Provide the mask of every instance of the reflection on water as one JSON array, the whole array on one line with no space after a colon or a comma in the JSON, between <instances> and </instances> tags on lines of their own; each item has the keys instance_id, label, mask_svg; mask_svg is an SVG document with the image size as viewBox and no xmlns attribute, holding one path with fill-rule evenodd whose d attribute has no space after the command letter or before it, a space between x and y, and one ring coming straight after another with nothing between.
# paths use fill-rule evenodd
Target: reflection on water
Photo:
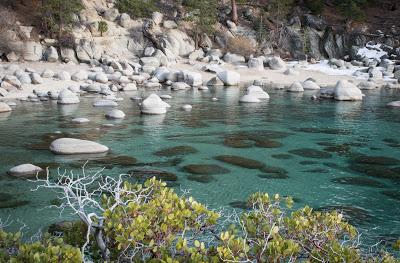
<instances>
[{"instance_id":1,"label":"reflection on water","mask_svg":"<svg viewBox=\"0 0 400 263\"><path fill-rule=\"evenodd\" d=\"M268 90L271 98L258 104L241 104L237 102L245 90L232 88L212 88L208 91L191 90L175 92L163 90L161 94L170 94L173 98L167 102L172 106L166 115L141 115L139 108L129 97L148 95L142 91L127 93L117 107L126 113L126 119L119 121L107 120L104 116L106 109L92 107L92 103L96 98L81 98L82 104L60 106L53 102L44 102L40 104L20 103L12 113L0 114L0 194L11 194L16 202L0 204L0 217L18 218L27 223L33 233L51 223L60 220L57 210L44 209L55 197L54 193L44 190L32 193L33 183L12 178L4 175L9 168L22 163L32 163L72 169L79 173L79 166L88 159L97 159L88 164L93 168L105 165L107 175L114 175L134 171L150 174L157 170L160 175L177 175L173 184L185 189L190 189L194 197L214 208L223 206L240 208L248 196L255 191L292 195L298 202L297 207L308 204L321 210L340 209L364 232L363 237L368 240L382 236L400 235L400 205L399 196L400 172L398 131L400 127L400 111L384 107L387 102L400 99L397 91L368 92L363 102L311 101L312 92L294 94L283 91ZM58 136L67 136L98 141L111 148L111 154L104 156L57 156L46 150L49 143ZM90 123L83 125L71 124L71 118L86 117L90 119ZM187 112L180 109L183 104L193 104L192 112ZM51 167L51 172L54 176L55 169ZM219 101L211 101L214 96Z\"/></svg>"}]
</instances>

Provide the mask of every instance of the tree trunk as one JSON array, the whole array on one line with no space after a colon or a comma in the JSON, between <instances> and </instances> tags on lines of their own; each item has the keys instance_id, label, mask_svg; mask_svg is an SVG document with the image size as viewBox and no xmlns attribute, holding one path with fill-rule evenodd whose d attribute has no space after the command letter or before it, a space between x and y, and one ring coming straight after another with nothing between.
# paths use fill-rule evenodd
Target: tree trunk
<instances>
[{"instance_id":1,"label":"tree trunk","mask_svg":"<svg viewBox=\"0 0 400 263\"><path fill-rule=\"evenodd\" d=\"M238 16L237 7L236 0L231 0L232 14L232 18L231 16L232 22L234 22L237 26L238 22Z\"/></svg>"}]
</instances>

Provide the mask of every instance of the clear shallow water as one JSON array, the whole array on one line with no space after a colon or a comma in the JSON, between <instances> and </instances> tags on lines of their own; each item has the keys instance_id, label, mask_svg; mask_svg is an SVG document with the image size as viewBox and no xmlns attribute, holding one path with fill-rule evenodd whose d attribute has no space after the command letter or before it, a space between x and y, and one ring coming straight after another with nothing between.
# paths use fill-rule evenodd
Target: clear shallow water
<instances>
[{"instance_id":1,"label":"clear shallow water","mask_svg":"<svg viewBox=\"0 0 400 263\"><path fill-rule=\"evenodd\" d=\"M400 237L400 212L399 187L400 177L396 178L400 164L378 165L368 165L363 161L353 162L361 156L381 156L400 159L400 143L396 142L400 125L400 111L384 107L387 102L400 99L400 93L393 91L368 91L364 102L310 101L312 93L290 94L283 91L269 90L270 101L254 105L239 105L238 100L243 91L237 88L220 89L203 92L199 91L161 92L172 95L171 108L165 116L141 116L138 107L128 97L146 94L140 91L124 96L125 100L118 107L128 115L125 120L118 122L108 121L103 117L107 109L93 108L90 104L97 98L83 98L80 105L60 106L53 102L35 104L27 102L19 104L10 116L0 114L0 208L0 218L18 218L27 224L31 233L61 219L57 210L45 208L56 197L51 191L43 190L31 193L34 183L9 177L5 174L9 168L22 163L59 163L62 168L69 169L87 157L59 157L46 150L35 150L45 134L59 131L73 134L105 144L112 149L110 156L124 155L137 158L139 163L148 164L128 167L117 166L104 172L108 175L117 175L136 168L155 169L175 173L179 179L172 184L178 189L190 189L193 197L213 208L228 206L231 202L244 200L252 193L258 191L294 196L298 208L307 204L315 208L334 206L340 208L345 207L354 223L359 227L366 241ZM259 161L266 165L286 169L288 178L283 179L261 178L267 175L258 169L249 169L231 165L214 159L218 155L235 155ZM229 170L229 173L212 175L213 180L207 183L196 182L182 167L192 164L215 164ZM191 146L198 152L178 157L159 157L153 153L174 146ZM344 177L368 179L368 185L340 184L334 181ZM301 156L295 150L304 148L318 150L323 152L311 152L315 158ZM81 125L71 124L70 120L75 117L88 117L92 123ZM234 148L230 145L224 145L225 141L250 144L250 148ZM180 111L180 106L187 103L194 105L191 112ZM277 148L256 147L256 141L270 145L271 140ZM112 128L101 127L106 123L117 124ZM89 167L93 169L102 165L89 163ZM219 102L212 102L211 97L219 97ZM174 165L165 165L174 158ZM243 140L243 136L247 138L251 137L253 141ZM379 177L392 175L390 179Z\"/></svg>"}]
</instances>

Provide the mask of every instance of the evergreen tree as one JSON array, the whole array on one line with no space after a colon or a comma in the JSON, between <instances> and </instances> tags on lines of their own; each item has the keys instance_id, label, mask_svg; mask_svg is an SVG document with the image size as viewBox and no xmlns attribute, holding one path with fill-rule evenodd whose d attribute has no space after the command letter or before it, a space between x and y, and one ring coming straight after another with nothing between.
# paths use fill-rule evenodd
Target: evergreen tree
<instances>
[{"instance_id":1,"label":"evergreen tree","mask_svg":"<svg viewBox=\"0 0 400 263\"><path fill-rule=\"evenodd\" d=\"M42 23L45 30L52 36L56 35L58 39L62 38L64 34L70 30L73 23L74 22L73 15L79 12L83 7L81 0L67 0L69 1L61 0L42 0Z\"/></svg>"}]
</instances>

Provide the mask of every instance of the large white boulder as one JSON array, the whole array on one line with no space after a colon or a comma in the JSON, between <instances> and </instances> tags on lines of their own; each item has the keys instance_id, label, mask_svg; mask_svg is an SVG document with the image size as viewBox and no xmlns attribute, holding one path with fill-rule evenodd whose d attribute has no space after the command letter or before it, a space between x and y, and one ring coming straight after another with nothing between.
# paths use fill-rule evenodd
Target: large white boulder
<instances>
[{"instance_id":1,"label":"large white boulder","mask_svg":"<svg viewBox=\"0 0 400 263\"><path fill-rule=\"evenodd\" d=\"M145 114L151 114L155 115L160 114L165 114L170 106L170 105L162 100L159 96L155 94L150 94L146 99L142 101L141 108L141 112Z\"/></svg>"},{"instance_id":2,"label":"large white boulder","mask_svg":"<svg viewBox=\"0 0 400 263\"><path fill-rule=\"evenodd\" d=\"M30 73L31 80L32 84L42 84L43 82L43 80L41 76L37 73L33 72L34 73Z\"/></svg>"},{"instance_id":3,"label":"large white boulder","mask_svg":"<svg viewBox=\"0 0 400 263\"><path fill-rule=\"evenodd\" d=\"M136 83L134 82L130 83L128 83L123 86L122 90L125 91L136 91L138 89Z\"/></svg>"},{"instance_id":4,"label":"large white boulder","mask_svg":"<svg viewBox=\"0 0 400 263\"><path fill-rule=\"evenodd\" d=\"M225 62L233 64L238 63L245 63L245 57L243 56L231 53L230 54L229 52L224 55L223 59Z\"/></svg>"},{"instance_id":5,"label":"large white boulder","mask_svg":"<svg viewBox=\"0 0 400 263\"><path fill-rule=\"evenodd\" d=\"M373 68L370 68L368 72L370 77L370 78L375 79L382 79L383 77L383 75L382 70L381 72L378 68L374 67L371 67Z\"/></svg>"},{"instance_id":6,"label":"large white boulder","mask_svg":"<svg viewBox=\"0 0 400 263\"><path fill-rule=\"evenodd\" d=\"M313 81L311 80L307 80L302 83L302 85L304 90L320 90L320 86Z\"/></svg>"},{"instance_id":7,"label":"large white boulder","mask_svg":"<svg viewBox=\"0 0 400 263\"><path fill-rule=\"evenodd\" d=\"M264 70L264 59L263 57L259 57L257 58L253 58L249 59L248 64L248 68L251 69L260 70L258 71Z\"/></svg>"},{"instance_id":8,"label":"large white boulder","mask_svg":"<svg viewBox=\"0 0 400 263\"><path fill-rule=\"evenodd\" d=\"M81 81L86 81L88 78L88 73L85 71L83 70L82 70L75 72L71 77L71 79L74 81L80 82Z\"/></svg>"},{"instance_id":9,"label":"large white boulder","mask_svg":"<svg viewBox=\"0 0 400 263\"><path fill-rule=\"evenodd\" d=\"M190 87L187 83L183 82L174 82L171 87L172 90L184 90L190 88Z\"/></svg>"},{"instance_id":10,"label":"large white boulder","mask_svg":"<svg viewBox=\"0 0 400 263\"><path fill-rule=\"evenodd\" d=\"M269 67L274 70L277 70L282 69L286 67L286 63L279 57L274 57L269 60Z\"/></svg>"},{"instance_id":11,"label":"large white boulder","mask_svg":"<svg viewBox=\"0 0 400 263\"><path fill-rule=\"evenodd\" d=\"M101 83L105 84L106 83L108 82L108 78L106 74L102 73L99 73L95 75L95 81Z\"/></svg>"},{"instance_id":12,"label":"large white boulder","mask_svg":"<svg viewBox=\"0 0 400 263\"><path fill-rule=\"evenodd\" d=\"M162 23L163 19L163 14L159 12L153 12L152 15L152 19L155 25L160 25Z\"/></svg>"},{"instance_id":13,"label":"large white boulder","mask_svg":"<svg viewBox=\"0 0 400 263\"><path fill-rule=\"evenodd\" d=\"M165 67L160 67L156 69L154 73L154 77L156 77L159 81L160 82L164 82L168 80L170 74L170 70Z\"/></svg>"},{"instance_id":14,"label":"large white boulder","mask_svg":"<svg viewBox=\"0 0 400 263\"><path fill-rule=\"evenodd\" d=\"M261 87L253 85L247 88L246 93L247 95L251 95L254 96L259 99L269 99L270 97L268 93L264 91Z\"/></svg>"},{"instance_id":15,"label":"large white boulder","mask_svg":"<svg viewBox=\"0 0 400 263\"><path fill-rule=\"evenodd\" d=\"M227 71L222 71L217 74L217 77L227 86L234 86L239 85L240 81L240 74L234 71L230 71L226 70Z\"/></svg>"},{"instance_id":16,"label":"large white boulder","mask_svg":"<svg viewBox=\"0 0 400 263\"><path fill-rule=\"evenodd\" d=\"M364 82L360 82L357 87L361 90L370 90L374 89L378 87L378 85L372 81L362 81Z\"/></svg>"},{"instance_id":17,"label":"large white boulder","mask_svg":"<svg viewBox=\"0 0 400 263\"><path fill-rule=\"evenodd\" d=\"M257 98L257 96L253 94L247 94L243 96L242 96L239 101L239 102L244 103L257 103L261 102L261 100Z\"/></svg>"},{"instance_id":18,"label":"large white boulder","mask_svg":"<svg viewBox=\"0 0 400 263\"><path fill-rule=\"evenodd\" d=\"M30 164L21 164L10 169L8 172L9 175L17 177L23 177L36 176L38 173L43 171L44 170L40 167Z\"/></svg>"},{"instance_id":19,"label":"large white boulder","mask_svg":"<svg viewBox=\"0 0 400 263\"><path fill-rule=\"evenodd\" d=\"M304 89L301 82L295 82L286 90L289 92L303 92L304 90Z\"/></svg>"},{"instance_id":20,"label":"large white boulder","mask_svg":"<svg viewBox=\"0 0 400 263\"><path fill-rule=\"evenodd\" d=\"M55 47L51 46L46 50L45 55L45 57L46 61L51 62L57 62L59 58L57 49Z\"/></svg>"},{"instance_id":21,"label":"large white boulder","mask_svg":"<svg viewBox=\"0 0 400 263\"><path fill-rule=\"evenodd\" d=\"M50 69L46 69L42 72L41 77L44 78L50 78L54 77L55 73L51 70Z\"/></svg>"},{"instance_id":22,"label":"large white boulder","mask_svg":"<svg viewBox=\"0 0 400 263\"><path fill-rule=\"evenodd\" d=\"M105 117L109 119L124 119L126 115L125 114L123 111L116 109L114 109L105 114Z\"/></svg>"},{"instance_id":23,"label":"large white boulder","mask_svg":"<svg viewBox=\"0 0 400 263\"><path fill-rule=\"evenodd\" d=\"M184 81L186 83L191 86L195 87L203 85L202 76L200 73L191 71L183 71Z\"/></svg>"},{"instance_id":24,"label":"large white boulder","mask_svg":"<svg viewBox=\"0 0 400 263\"><path fill-rule=\"evenodd\" d=\"M119 22L120 26L125 28L129 28L131 26L132 22L131 18L130 17L127 13L123 13L120 15Z\"/></svg>"},{"instance_id":25,"label":"large white boulder","mask_svg":"<svg viewBox=\"0 0 400 263\"><path fill-rule=\"evenodd\" d=\"M71 76L69 72L65 71L62 71L58 73L57 76L58 79L63 81L67 81L71 80Z\"/></svg>"},{"instance_id":26,"label":"large white boulder","mask_svg":"<svg viewBox=\"0 0 400 263\"><path fill-rule=\"evenodd\" d=\"M58 100L57 103L60 104L76 104L80 102L79 97L74 93L68 89L65 89L61 91L58 96Z\"/></svg>"},{"instance_id":27,"label":"large white boulder","mask_svg":"<svg viewBox=\"0 0 400 263\"><path fill-rule=\"evenodd\" d=\"M338 81L334 89L334 99L342 101L351 101L362 100L363 96L363 95L360 89L353 84L345 80L342 80Z\"/></svg>"},{"instance_id":28,"label":"large white boulder","mask_svg":"<svg viewBox=\"0 0 400 263\"><path fill-rule=\"evenodd\" d=\"M19 80L22 84L31 84L32 82L31 78L29 74L25 72L21 72L23 73L17 75L17 76Z\"/></svg>"},{"instance_id":29,"label":"large white boulder","mask_svg":"<svg viewBox=\"0 0 400 263\"><path fill-rule=\"evenodd\" d=\"M3 102L0 102L0 113L8 112L12 111L12 108L7 104Z\"/></svg>"},{"instance_id":30,"label":"large white boulder","mask_svg":"<svg viewBox=\"0 0 400 263\"><path fill-rule=\"evenodd\" d=\"M101 144L87 140L83 140L71 138L61 138L54 141L50 144L50 151L56 154L66 155L77 154L87 154L104 153L110 150L109 148Z\"/></svg>"},{"instance_id":31,"label":"large white boulder","mask_svg":"<svg viewBox=\"0 0 400 263\"><path fill-rule=\"evenodd\" d=\"M158 67L160 66L160 60L156 57L144 57L140 58L141 65L142 64L145 68L145 66Z\"/></svg>"}]
</instances>

